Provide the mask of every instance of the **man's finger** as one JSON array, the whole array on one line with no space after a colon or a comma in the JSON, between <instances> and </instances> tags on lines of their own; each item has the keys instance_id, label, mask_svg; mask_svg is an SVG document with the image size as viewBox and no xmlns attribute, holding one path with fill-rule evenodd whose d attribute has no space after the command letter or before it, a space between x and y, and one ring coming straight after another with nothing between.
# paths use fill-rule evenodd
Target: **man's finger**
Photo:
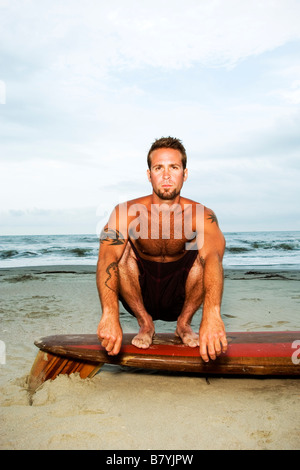
<instances>
[{"instance_id":1,"label":"man's finger","mask_svg":"<svg viewBox=\"0 0 300 470\"><path fill-rule=\"evenodd\" d=\"M102 346L106 349L106 351L110 352L113 348L115 343L116 338L114 336L110 335L106 335L102 340L101 342Z\"/></svg>"},{"instance_id":2,"label":"man's finger","mask_svg":"<svg viewBox=\"0 0 300 470\"><path fill-rule=\"evenodd\" d=\"M214 360L216 359L216 354L214 341L212 338L209 342L208 347L208 353L211 359Z\"/></svg>"},{"instance_id":3,"label":"man's finger","mask_svg":"<svg viewBox=\"0 0 300 470\"><path fill-rule=\"evenodd\" d=\"M104 338L99 338L101 343L102 347L106 348L106 346L108 343L108 339Z\"/></svg>"},{"instance_id":4,"label":"man's finger","mask_svg":"<svg viewBox=\"0 0 300 470\"><path fill-rule=\"evenodd\" d=\"M220 339L218 338L216 338L214 344L214 345L216 356L219 356L220 355L222 351Z\"/></svg>"},{"instance_id":5,"label":"man's finger","mask_svg":"<svg viewBox=\"0 0 300 470\"><path fill-rule=\"evenodd\" d=\"M205 362L208 362L209 360L209 358L207 352L207 348L206 341L202 340L201 342L200 340L200 355Z\"/></svg>"},{"instance_id":6,"label":"man's finger","mask_svg":"<svg viewBox=\"0 0 300 470\"><path fill-rule=\"evenodd\" d=\"M220 339L222 346L222 351L224 354L227 350L228 343L227 340L226 335L225 335L220 338Z\"/></svg>"},{"instance_id":7,"label":"man's finger","mask_svg":"<svg viewBox=\"0 0 300 470\"><path fill-rule=\"evenodd\" d=\"M115 342L113 347L110 352L107 353L110 355L117 355L119 352L121 347L122 341L122 337L118 338L117 338Z\"/></svg>"}]
</instances>

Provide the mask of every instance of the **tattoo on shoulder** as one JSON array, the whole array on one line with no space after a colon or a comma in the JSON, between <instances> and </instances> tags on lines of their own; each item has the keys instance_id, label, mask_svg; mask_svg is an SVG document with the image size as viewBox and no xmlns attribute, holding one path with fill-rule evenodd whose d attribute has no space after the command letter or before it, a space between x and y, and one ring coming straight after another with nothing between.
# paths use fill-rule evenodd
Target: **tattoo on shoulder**
<instances>
[{"instance_id":1,"label":"tattoo on shoulder","mask_svg":"<svg viewBox=\"0 0 300 470\"><path fill-rule=\"evenodd\" d=\"M214 223L214 221L217 225L218 226L219 226L216 214L211 210L210 211L210 212L207 218L212 222L210 223Z\"/></svg>"},{"instance_id":2,"label":"tattoo on shoulder","mask_svg":"<svg viewBox=\"0 0 300 470\"><path fill-rule=\"evenodd\" d=\"M112 273L117 273L118 267L118 263L116 262L112 262L111 265L110 263L106 269L106 273L108 274L107 280L106 278L105 283L106 287L107 287L114 292L116 292L115 289L114 289L108 285L108 283L111 279L112 277Z\"/></svg>"},{"instance_id":3,"label":"tattoo on shoulder","mask_svg":"<svg viewBox=\"0 0 300 470\"><path fill-rule=\"evenodd\" d=\"M121 245L125 243L125 241L123 235L117 230L112 229L107 227L105 227L102 231L100 235L100 242L101 244L112 245Z\"/></svg>"}]
</instances>

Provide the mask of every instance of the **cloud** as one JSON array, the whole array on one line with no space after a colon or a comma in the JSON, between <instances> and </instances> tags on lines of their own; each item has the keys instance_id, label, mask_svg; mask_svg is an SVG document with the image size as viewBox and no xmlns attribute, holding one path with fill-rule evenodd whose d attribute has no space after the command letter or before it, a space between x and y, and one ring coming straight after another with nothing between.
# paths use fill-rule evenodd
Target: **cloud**
<instances>
[{"instance_id":1,"label":"cloud","mask_svg":"<svg viewBox=\"0 0 300 470\"><path fill-rule=\"evenodd\" d=\"M269 94L276 95L284 101L288 103L289 104L296 105L300 104L300 80L297 79L292 81L289 87L276 90L273 91Z\"/></svg>"},{"instance_id":2,"label":"cloud","mask_svg":"<svg viewBox=\"0 0 300 470\"><path fill-rule=\"evenodd\" d=\"M103 1L90 0L83 3L69 0L62 2L46 0L42 2L35 0L25 2L20 9L20 1L12 1L2 8L2 36L5 40L5 50L9 53L13 47L14 54L29 64L36 62L41 67L49 67L57 72L72 71L74 83L79 76L90 75L96 80L106 76L109 70L130 68L151 67L174 69L189 67L196 63L214 67L232 67L245 58L273 49L300 37L299 26L300 5L297 0L250 2L241 2L237 0L212 0L208 2L200 2L196 0L188 0L183 4L181 0L146 0L142 3L136 0L114 1L111 5Z\"/></svg>"},{"instance_id":3,"label":"cloud","mask_svg":"<svg viewBox=\"0 0 300 470\"><path fill-rule=\"evenodd\" d=\"M166 134L181 138L187 148L191 173L185 188L189 196L213 206L222 204L222 194L237 210L236 193L245 206L251 204L251 188L255 187L256 194L273 194L272 177L283 191L289 189L280 180L280 172L291 178L290 188L294 188L296 161L299 150L299 76L300 3L296 0L266 0L258 2L243 2L239 0L188 0L184 3L180 0L133 0L106 2L102 0L66 0L62 2L55 0L0 0L0 82L5 89L5 105L1 105L0 134L2 166L0 192L1 207L18 211L50 210L57 211L102 207L103 201L113 205L121 200L130 199L148 191L146 176L146 154L153 140ZM34 220L44 222L43 213L34 212ZM266 175L265 186L262 176L255 173L257 168ZM10 214L11 220L26 220L20 216ZM50 223L60 222L53 216ZM295 200L294 193L286 191Z\"/></svg>"},{"instance_id":4,"label":"cloud","mask_svg":"<svg viewBox=\"0 0 300 470\"><path fill-rule=\"evenodd\" d=\"M203 2L189 0L183 5L181 1L159 1L144 2L142 8L140 2L127 2L108 15L112 26L117 32L117 37L121 39L119 45L119 60L123 59L124 64L134 67L145 65L157 67L179 68L189 67L198 62L206 66L218 66L232 67L241 60L252 55L256 55L275 48L289 41L299 37L298 23L300 8L299 2L291 1L285 3L281 1L245 2L235 0Z\"/></svg>"},{"instance_id":5,"label":"cloud","mask_svg":"<svg viewBox=\"0 0 300 470\"><path fill-rule=\"evenodd\" d=\"M154 70L169 71L189 70L196 67L230 69L246 59L274 49L300 37L299 25L300 5L296 0L252 2L241 2L236 0L201 2L197 0L188 0L184 4L177 0L148 0L141 2L135 0L107 2L92 0L84 2L67 0L63 2L31 0L22 3L13 0L4 4L0 17L1 52L4 74L1 78L7 82L7 102L10 106L7 116L8 120L21 121L27 136L37 129L41 137L49 140L52 132L60 139L60 128L67 138L79 142L94 132L95 122L103 128L128 113L127 102L131 106L144 99L151 108L151 99L148 92L149 78ZM134 83L126 83L126 76L135 70ZM139 73L145 73L140 85L135 84ZM298 99L298 90L294 90L289 99Z\"/></svg>"}]
</instances>

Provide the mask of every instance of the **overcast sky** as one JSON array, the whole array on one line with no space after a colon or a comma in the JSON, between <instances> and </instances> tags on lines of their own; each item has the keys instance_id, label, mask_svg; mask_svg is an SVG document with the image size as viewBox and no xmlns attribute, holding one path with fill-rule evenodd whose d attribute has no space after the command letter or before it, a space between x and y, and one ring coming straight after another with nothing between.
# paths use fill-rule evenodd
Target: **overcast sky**
<instances>
[{"instance_id":1,"label":"overcast sky","mask_svg":"<svg viewBox=\"0 0 300 470\"><path fill-rule=\"evenodd\" d=\"M96 228L117 203L150 193L151 187L146 176L146 154L154 139L170 135L181 139L187 150L189 177L181 193L215 210L223 231L274 230L300 230L300 0L110 0L0 0L0 234L96 233Z\"/></svg>"}]
</instances>

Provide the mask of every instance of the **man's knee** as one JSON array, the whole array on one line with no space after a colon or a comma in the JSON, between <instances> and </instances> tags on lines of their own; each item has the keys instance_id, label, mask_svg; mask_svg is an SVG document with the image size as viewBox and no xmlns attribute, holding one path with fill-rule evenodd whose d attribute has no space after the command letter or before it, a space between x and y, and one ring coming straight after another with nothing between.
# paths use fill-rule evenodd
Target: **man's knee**
<instances>
[{"instance_id":1,"label":"man's knee","mask_svg":"<svg viewBox=\"0 0 300 470\"><path fill-rule=\"evenodd\" d=\"M203 272L204 274L203 264L202 260L199 254L198 254L189 272L186 282L186 287L185 285L187 295L190 295L192 292L198 296L202 296L203 294Z\"/></svg>"},{"instance_id":2,"label":"man's knee","mask_svg":"<svg viewBox=\"0 0 300 470\"><path fill-rule=\"evenodd\" d=\"M134 286L139 282L139 269L137 260L135 255L129 243L128 243L121 258L118 263L119 272L120 288L121 292L127 291L128 289L133 290Z\"/></svg>"},{"instance_id":3,"label":"man's knee","mask_svg":"<svg viewBox=\"0 0 300 470\"><path fill-rule=\"evenodd\" d=\"M130 243L127 243L127 244L124 251L122 256L119 261L118 264L119 269L122 269L127 270L129 266L133 266L135 263L137 266L137 262L136 257L130 245Z\"/></svg>"},{"instance_id":4,"label":"man's knee","mask_svg":"<svg viewBox=\"0 0 300 470\"><path fill-rule=\"evenodd\" d=\"M126 261L128 258L128 244L127 244L123 253L119 261L118 260L118 265L119 269L126 265Z\"/></svg>"},{"instance_id":5,"label":"man's knee","mask_svg":"<svg viewBox=\"0 0 300 470\"><path fill-rule=\"evenodd\" d=\"M203 261L199 254L198 254L189 272L188 278L189 277L194 278L199 280L200 278L202 281L203 277Z\"/></svg>"}]
</instances>

